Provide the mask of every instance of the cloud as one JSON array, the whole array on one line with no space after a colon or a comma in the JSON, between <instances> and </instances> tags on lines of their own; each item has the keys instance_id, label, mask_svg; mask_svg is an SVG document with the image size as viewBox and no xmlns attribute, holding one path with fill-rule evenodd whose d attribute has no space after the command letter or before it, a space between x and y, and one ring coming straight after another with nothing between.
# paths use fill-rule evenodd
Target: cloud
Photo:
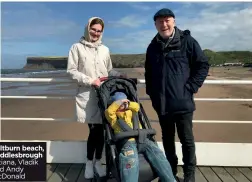
<instances>
[{"instance_id":1,"label":"cloud","mask_svg":"<svg viewBox=\"0 0 252 182\"><path fill-rule=\"evenodd\" d=\"M194 16L184 16L184 11L182 17L180 12L176 16L176 22L178 27L183 30L188 29L190 30L192 35L200 44L203 49L210 49L216 51L239 50L248 50L252 51L252 45L251 47L252 37L252 3L213 3L197 3L197 9L199 6L201 7L197 12L193 11ZM108 43L111 47L121 47L122 52L133 53L131 52L143 53L153 37L156 32L154 26L152 29L148 29L143 31L131 32L125 35L125 37L107 39ZM182 8L187 8L187 13L189 13L196 8L196 4L192 3L186 5Z\"/></svg>"},{"instance_id":2,"label":"cloud","mask_svg":"<svg viewBox=\"0 0 252 182\"><path fill-rule=\"evenodd\" d=\"M224 3L217 2L209 3L157 3L153 4L147 3L130 3L128 5L138 10L138 14L131 14L120 19L116 19L107 22L109 27L124 27L120 30L111 28L111 37L104 36L104 43L106 44L118 53L143 53L156 33L152 18L153 14L158 9L165 7L171 7L176 14L176 23L181 30L189 29L193 37L199 42L203 49L208 48L216 51L223 50L252 50L251 41L252 43L252 3L232 3L234 2ZM80 35L83 33L84 27L80 27L74 20L69 19L68 15L64 13L57 13L44 4L40 3L7 3L2 3L2 41L9 44L5 44L5 51L13 52L16 51L18 46L12 46L21 43L19 49L25 50L22 46L26 42L34 42L28 45L38 45L34 49L28 48L27 49L39 52L46 49L42 47L42 42L56 43L64 41L69 46L73 40L78 40ZM43 45L49 47L46 43ZM41 42L41 47L38 46Z\"/></svg>"},{"instance_id":3,"label":"cloud","mask_svg":"<svg viewBox=\"0 0 252 182\"><path fill-rule=\"evenodd\" d=\"M133 8L139 10L146 11L151 10L151 7L143 3L135 2L128 2L125 4L127 4Z\"/></svg>"},{"instance_id":4,"label":"cloud","mask_svg":"<svg viewBox=\"0 0 252 182\"><path fill-rule=\"evenodd\" d=\"M175 3L173 2L167 2L163 3L165 2L159 3L158 4L155 2L144 2L146 3L138 2L127 2L124 4L126 4L133 8L134 9L142 11L154 11L164 8L169 8L170 6L173 7ZM190 2L183 2L183 6L188 7L193 3Z\"/></svg>"},{"instance_id":5,"label":"cloud","mask_svg":"<svg viewBox=\"0 0 252 182\"><path fill-rule=\"evenodd\" d=\"M13 3L12 5L8 4L2 4L2 40L9 42L14 41L12 42L23 41L51 41L54 39L62 40L63 37L70 39L81 29L75 22L68 19L55 13L44 4L38 3Z\"/></svg>"},{"instance_id":6,"label":"cloud","mask_svg":"<svg viewBox=\"0 0 252 182\"><path fill-rule=\"evenodd\" d=\"M133 15L129 15L127 16L121 18L121 19L114 21L108 21L109 25L113 27L124 27L135 28L140 27L148 22L148 19L145 18L141 16Z\"/></svg>"},{"instance_id":7,"label":"cloud","mask_svg":"<svg viewBox=\"0 0 252 182\"><path fill-rule=\"evenodd\" d=\"M154 30L145 30L141 31L138 31L129 33L122 37L116 38L104 38L104 43L113 50L114 49L118 50L120 54L121 53L144 53L144 52L147 48L148 45L152 39L156 34L156 31ZM143 51L138 51L141 50Z\"/></svg>"},{"instance_id":8,"label":"cloud","mask_svg":"<svg viewBox=\"0 0 252 182\"><path fill-rule=\"evenodd\" d=\"M207 3L203 3L204 7L205 5L204 11L207 12L219 12L223 13L233 11L233 12L235 11L239 11L239 9L247 7L247 5L250 5L246 3L236 2L228 2L230 3L222 2L217 2L219 3L213 2L209 2Z\"/></svg>"},{"instance_id":9,"label":"cloud","mask_svg":"<svg viewBox=\"0 0 252 182\"><path fill-rule=\"evenodd\" d=\"M188 19L186 18L180 17L179 21L182 29L187 29L187 28L191 30L192 34L200 43L202 47L211 49L216 50L252 50L251 41L252 43L252 7L245 7L241 9L234 10L234 9L227 10L227 6L225 12L220 12L217 6L209 8L211 9L202 10L199 15L192 19Z\"/></svg>"},{"instance_id":10,"label":"cloud","mask_svg":"<svg viewBox=\"0 0 252 182\"><path fill-rule=\"evenodd\" d=\"M67 53L68 49L72 43L78 40L84 29L77 24L73 21L68 19L65 14L57 13L44 4L40 3L20 3L1 3L2 17L1 37L2 51L2 68L20 68L24 66L26 61L26 56L57 55L61 55Z\"/></svg>"}]
</instances>

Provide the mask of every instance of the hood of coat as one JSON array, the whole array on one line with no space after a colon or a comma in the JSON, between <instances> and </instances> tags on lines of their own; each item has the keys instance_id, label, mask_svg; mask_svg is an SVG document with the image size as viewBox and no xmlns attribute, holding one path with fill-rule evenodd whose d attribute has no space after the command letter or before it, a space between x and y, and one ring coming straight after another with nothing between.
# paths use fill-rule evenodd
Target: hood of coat
<instances>
[{"instance_id":1,"label":"hood of coat","mask_svg":"<svg viewBox=\"0 0 252 182\"><path fill-rule=\"evenodd\" d=\"M100 35L99 39L95 42L91 42L90 39L90 25L92 21L93 20L97 18L99 18L103 23L104 25L104 21L99 17L91 17L88 21L87 25L85 27L84 34L85 35L81 37L80 41L81 43L90 47L97 47L101 45L102 43L102 41L103 31Z\"/></svg>"}]
</instances>

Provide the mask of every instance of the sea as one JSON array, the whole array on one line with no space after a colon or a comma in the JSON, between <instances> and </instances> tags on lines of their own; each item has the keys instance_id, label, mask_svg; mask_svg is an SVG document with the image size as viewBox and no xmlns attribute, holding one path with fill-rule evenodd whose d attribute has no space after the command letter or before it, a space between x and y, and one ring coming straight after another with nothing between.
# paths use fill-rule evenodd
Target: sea
<instances>
[{"instance_id":1,"label":"sea","mask_svg":"<svg viewBox=\"0 0 252 182\"><path fill-rule=\"evenodd\" d=\"M64 72L67 70L44 70L46 69L41 70L37 69L33 70L23 69L1 69L1 76L3 77L7 76L8 77L14 75L14 76L17 75L31 75L38 74L53 73Z\"/></svg>"},{"instance_id":2,"label":"sea","mask_svg":"<svg viewBox=\"0 0 252 182\"><path fill-rule=\"evenodd\" d=\"M48 83L16 82L9 82L1 81L1 95L4 96L16 96L37 95L45 95L49 94L50 95L58 93L59 91L57 91L59 87L64 87L70 85L67 83L58 84L52 83ZM66 70L41 70L35 69L37 70L16 69L1 69L1 77L4 78L53 78L58 77L62 78L67 77L67 75ZM66 89L62 89L60 92L61 96L62 94L71 95L73 92L73 90Z\"/></svg>"},{"instance_id":3,"label":"sea","mask_svg":"<svg viewBox=\"0 0 252 182\"><path fill-rule=\"evenodd\" d=\"M9 82L2 81L1 84L1 95L4 96L25 96L29 95L40 96L44 96L48 95L52 96L72 96L74 95L76 91L74 85L70 83L51 83L23 82ZM35 69L37 70L19 69L1 69L1 77L4 78L58 78L62 79L69 78L66 72L66 69L58 70L48 70L42 69L44 70ZM117 68L114 70L130 73L136 72L134 69L130 68Z\"/></svg>"}]
</instances>

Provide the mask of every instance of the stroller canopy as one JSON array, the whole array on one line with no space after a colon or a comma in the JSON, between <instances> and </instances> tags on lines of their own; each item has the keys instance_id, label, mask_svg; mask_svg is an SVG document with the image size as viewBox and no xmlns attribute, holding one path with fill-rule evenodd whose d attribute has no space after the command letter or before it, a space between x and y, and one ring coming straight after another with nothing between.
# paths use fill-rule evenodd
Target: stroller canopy
<instances>
[{"instance_id":1,"label":"stroller canopy","mask_svg":"<svg viewBox=\"0 0 252 182\"><path fill-rule=\"evenodd\" d=\"M112 95L116 92L124 92L127 96L129 100L132 100L136 102L139 102L137 95L137 87L135 81L134 81L130 79L122 78L109 78L108 80L104 81L104 83L100 86L99 91L99 93L103 103L102 104L105 108L102 109L104 109L107 107L109 103L110 97Z\"/></svg>"}]
</instances>

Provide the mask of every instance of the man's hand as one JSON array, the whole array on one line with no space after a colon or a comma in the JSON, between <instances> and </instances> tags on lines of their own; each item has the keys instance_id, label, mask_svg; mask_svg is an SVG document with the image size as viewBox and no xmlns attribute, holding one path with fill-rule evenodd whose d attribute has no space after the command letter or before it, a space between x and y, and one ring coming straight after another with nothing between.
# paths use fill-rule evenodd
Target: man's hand
<instances>
[{"instance_id":1,"label":"man's hand","mask_svg":"<svg viewBox=\"0 0 252 182\"><path fill-rule=\"evenodd\" d=\"M92 84L93 86L98 87L101 85L100 79L99 78L95 80L92 82Z\"/></svg>"}]
</instances>

